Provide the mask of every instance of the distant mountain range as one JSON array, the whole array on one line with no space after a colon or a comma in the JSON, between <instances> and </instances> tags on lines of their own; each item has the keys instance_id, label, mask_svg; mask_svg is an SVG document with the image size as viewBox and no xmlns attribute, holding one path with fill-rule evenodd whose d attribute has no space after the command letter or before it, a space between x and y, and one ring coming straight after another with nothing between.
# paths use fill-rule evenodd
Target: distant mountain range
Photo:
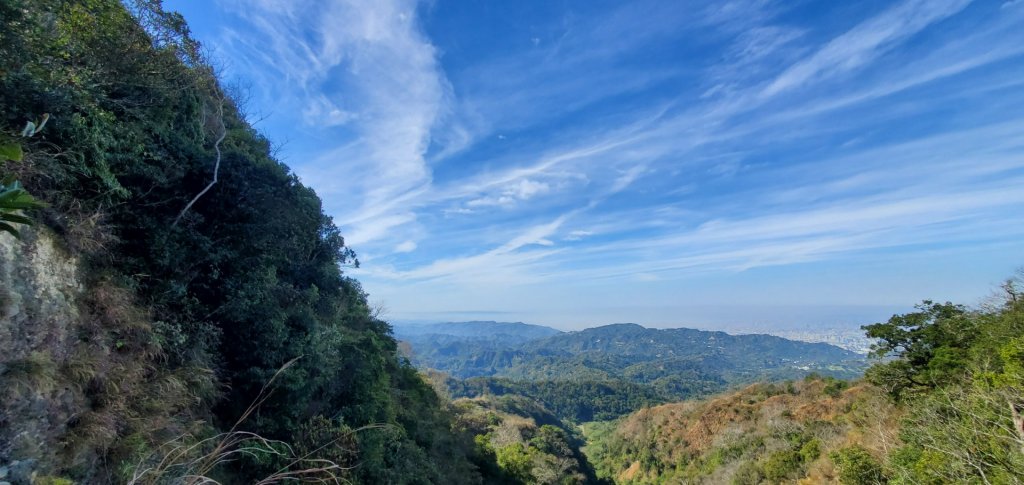
<instances>
[{"instance_id":1,"label":"distant mountain range","mask_svg":"<svg viewBox=\"0 0 1024 485\"><path fill-rule=\"evenodd\" d=\"M551 336L562 333L561 331L545 326L527 324L520 322L468 321L462 322L428 323L422 324L395 324L394 331L396 337L402 340L419 336L434 335L444 335L474 339L495 340L507 343L519 343Z\"/></svg>"},{"instance_id":2,"label":"distant mountain range","mask_svg":"<svg viewBox=\"0 0 1024 485\"><path fill-rule=\"evenodd\" d=\"M732 335L722 332L687 329L649 329L636 324L614 324L572 332L562 332L552 328L521 323L489 322L452 322L420 325L396 325L395 336L411 345L411 361L421 368L437 370L464 382L448 384L457 396L484 393L514 393L532 396L555 408L559 390L583 388L610 395L622 390L630 395L629 403L669 401L718 392L730 386L764 380L799 378L811 372L845 378L860 376L866 364L862 355L829 344L801 342L768 335ZM608 411L617 415L619 410L636 406L609 402Z\"/></svg>"}]
</instances>

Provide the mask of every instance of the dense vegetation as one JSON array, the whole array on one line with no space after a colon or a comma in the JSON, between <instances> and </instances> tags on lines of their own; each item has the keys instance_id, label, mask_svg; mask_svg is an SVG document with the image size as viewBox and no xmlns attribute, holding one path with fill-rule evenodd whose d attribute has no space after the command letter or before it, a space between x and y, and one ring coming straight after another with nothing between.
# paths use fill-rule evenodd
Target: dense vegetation
<instances>
[{"instance_id":1,"label":"dense vegetation","mask_svg":"<svg viewBox=\"0 0 1024 485\"><path fill-rule=\"evenodd\" d=\"M579 483L606 480L643 483L681 482L1020 483L1024 474L1024 300L1015 281L1005 285L1002 299L982 309L927 301L916 311L865 328L881 360L855 383L817 376L789 382L755 384L739 392L698 401L647 407L762 379L795 378L810 370L851 378L862 369L859 357L836 348L769 337L617 325L564 334L539 328L495 334L466 327L461 334L421 332L408 335L413 360L459 379L435 378L439 393L404 358L388 324L372 313L362 288L342 270L359 263L313 192L272 155L272 145L246 122L238 94L222 85L180 16L162 11L158 0L0 0L0 232L0 238L19 232L27 245L50 239L82 270L66 284L76 299L53 315L20 317L61 319L65 333L26 336L0 356L0 480L45 483L172 483L189 474L203 474L228 483L246 483L262 477L319 479L329 475L354 483ZM0 289L0 315L18 313L9 280ZM590 423L637 411L617 421ZM589 459L579 452L585 434Z\"/></svg>"},{"instance_id":2,"label":"dense vegetation","mask_svg":"<svg viewBox=\"0 0 1024 485\"><path fill-rule=\"evenodd\" d=\"M892 424L892 406L876 388L865 384L850 386L844 381L811 376L804 380L772 384L754 384L740 391L700 401L665 405L639 411L617 422L584 424L588 444L586 451L601 475L622 483L721 483L750 484L792 482L804 477L807 483L824 483L837 480L837 475L828 455L832 452L852 447L880 452L884 444L862 430Z\"/></svg>"},{"instance_id":3,"label":"dense vegetation","mask_svg":"<svg viewBox=\"0 0 1024 485\"><path fill-rule=\"evenodd\" d=\"M923 302L916 311L864 327L869 337L879 339L874 354L883 359L869 369L864 380L853 384L825 377L781 384L758 384L738 392L703 401L666 405L643 410L615 422L586 424L587 452L600 474L622 483L781 483L786 482L864 484L1021 483L1024 479L1024 341L1024 301L1018 289L1019 280L1005 284L1002 298L978 310L948 303Z\"/></svg>"},{"instance_id":4,"label":"dense vegetation","mask_svg":"<svg viewBox=\"0 0 1024 485\"><path fill-rule=\"evenodd\" d=\"M541 403L555 415L564 421L577 423L596 420L606 420L613 419L641 408L665 402L671 399L648 386L619 380L583 381L521 381L498 378L473 378L462 380L448 378L444 379L446 392L455 397L498 396L513 395L524 396Z\"/></svg>"},{"instance_id":5,"label":"dense vegetation","mask_svg":"<svg viewBox=\"0 0 1024 485\"><path fill-rule=\"evenodd\" d=\"M453 377L444 379L452 396L463 397L516 394L536 399L561 418L575 422L612 419L650 405L709 395L734 386L764 380L777 380L800 377L813 371L840 377L858 377L864 368L863 356L826 344L799 342L766 335L738 335L689 329L649 329L633 324L610 325L567 333L541 327L488 322L399 327L398 337L410 345L410 359L419 366L444 372ZM489 335L481 331L492 328Z\"/></svg>"},{"instance_id":6,"label":"dense vegetation","mask_svg":"<svg viewBox=\"0 0 1024 485\"><path fill-rule=\"evenodd\" d=\"M294 457L334 460L338 476L364 483L456 483L481 481L472 437L451 432L452 415L415 370L399 356L389 325L374 316L358 283L341 272L344 267L358 263L314 193L273 157L271 144L248 124L233 92L222 85L180 16L162 11L158 0L122 2L115 0L0 0L0 130L8 140L46 113L50 121L37 136L18 138L23 156L10 156L2 168L50 206L34 215L85 268L81 324L66 348L36 348L30 356L4 355L0 372L2 392L75 392L80 406L52 440L27 451L7 441L0 443L0 464L33 454L39 476L60 475L87 482L124 481L166 458L168 439L197 454L224 452L223 446L247 446L234 466L200 468L223 479L244 481L295 467ZM155 466L139 482L166 480L197 469ZM28 419L15 408L3 408L1 428ZM260 438L240 441L216 433L231 429L259 433ZM182 463L206 463L187 453ZM260 393L273 378L271 392ZM257 410L248 408L260 396Z\"/></svg>"},{"instance_id":7,"label":"dense vegetation","mask_svg":"<svg viewBox=\"0 0 1024 485\"><path fill-rule=\"evenodd\" d=\"M453 404L457 417L457 428L462 432L473 434L480 454L492 457L496 467L487 473L493 483L575 484L598 482L593 470L580 450L581 439L573 428L569 427L534 401L520 396L504 396L456 400Z\"/></svg>"}]
</instances>

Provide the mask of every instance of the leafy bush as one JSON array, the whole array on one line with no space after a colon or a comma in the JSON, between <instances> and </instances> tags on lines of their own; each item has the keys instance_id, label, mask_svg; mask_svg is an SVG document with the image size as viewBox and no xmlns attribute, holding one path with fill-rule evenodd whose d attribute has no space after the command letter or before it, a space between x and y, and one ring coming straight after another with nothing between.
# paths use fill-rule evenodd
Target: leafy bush
<instances>
[{"instance_id":1,"label":"leafy bush","mask_svg":"<svg viewBox=\"0 0 1024 485\"><path fill-rule=\"evenodd\" d=\"M763 466L765 476L770 482L779 483L794 474L800 469L801 457L798 452L788 450L776 452L770 455Z\"/></svg>"},{"instance_id":2,"label":"leafy bush","mask_svg":"<svg viewBox=\"0 0 1024 485\"><path fill-rule=\"evenodd\" d=\"M852 446L832 452L829 456L837 468L840 480L845 485L873 485L886 482L882 469L877 459L861 446Z\"/></svg>"},{"instance_id":3,"label":"leafy bush","mask_svg":"<svg viewBox=\"0 0 1024 485\"><path fill-rule=\"evenodd\" d=\"M816 460L821 454L821 441L817 438L813 438L802 445L799 451L801 461L806 464Z\"/></svg>"}]
</instances>

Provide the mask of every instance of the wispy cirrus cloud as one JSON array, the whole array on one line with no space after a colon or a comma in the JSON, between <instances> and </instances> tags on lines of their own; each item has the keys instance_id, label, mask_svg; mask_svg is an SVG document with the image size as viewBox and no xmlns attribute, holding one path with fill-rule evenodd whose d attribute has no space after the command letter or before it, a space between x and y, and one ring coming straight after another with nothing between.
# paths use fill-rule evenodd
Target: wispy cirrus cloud
<instances>
[{"instance_id":1,"label":"wispy cirrus cloud","mask_svg":"<svg viewBox=\"0 0 1024 485\"><path fill-rule=\"evenodd\" d=\"M769 0L734 0L716 3L643 1L618 5L531 3L477 5L404 1L220 1L238 21L220 29L219 40L237 72L258 81L262 110L282 115L267 130L291 141L287 162L325 199L325 207L368 263L355 272L400 313L416 310L402 300L458 306L452 294L488 298L484 291L512 291L525 300L544 304L551 293L578 291L580 301L600 301L596 288L623 280L665 292L694 275L731 275L739 281L759 269L883 261L896 272L910 250L963 257L973 247L1008 248L1020 235L1015 186L1024 180L1023 109L1024 8L1012 2L997 4L964 0L907 0L878 4L798 4Z\"/></svg>"},{"instance_id":2,"label":"wispy cirrus cloud","mask_svg":"<svg viewBox=\"0 0 1024 485\"><path fill-rule=\"evenodd\" d=\"M232 58L250 59L254 69L292 82L288 94L269 93L285 105L302 105L303 125L318 127L321 137L339 136L350 141L338 146L321 143L320 154L296 167L302 177L319 189L352 244L368 243L386 235L396 227L415 221L415 213L399 206L410 194L430 186L432 174L425 159L431 132L451 95L447 79L438 64L436 49L422 33L417 18L417 2L401 0L369 1L273 1L228 3L250 28L256 29L269 44L269 50L252 44L250 39L233 31L225 40ZM332 132L331 128L347 125L350 129L340 133Z\"/></svg>"},{"instance_id":3,"label":"wispy cirrus cloud","mask_svg":"<svg viewBox=\"0 0 1024 485\"><path fill-rule=\"evenodd\" d=\"M851 71L870 62L876 57L893 48L901 41L921 31L934 23L958 12L967 6L972 0L904 0L883 13L860 24L829 42L809 57L789 67L778 76L761 92L761 96L770 96L799 87L809 82L824 79Z\"/></svg>"}]
</instances>

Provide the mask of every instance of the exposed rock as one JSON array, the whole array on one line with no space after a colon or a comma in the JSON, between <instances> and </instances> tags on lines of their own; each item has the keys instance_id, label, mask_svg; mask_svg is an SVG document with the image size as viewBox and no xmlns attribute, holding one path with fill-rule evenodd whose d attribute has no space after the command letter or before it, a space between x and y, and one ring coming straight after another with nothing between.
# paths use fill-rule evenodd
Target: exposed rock
<instances>
[{"instance_id":1,"label":"exposed rock","mask_svg":"<svg viewBox=\"0 0 1024 485\"><path fill-rule=\"evenodd\" d=\"M79 278L79 262L60 247L55 237L44 230L25 228L20 240L5 234L0 234L0 349L4 349L0 359L0 465L6 464L2 478L18 483L36 469L46 470L52 465L59 450L58 441L65 432L67 423L82 403L81 390L62 380L59 370L78 340L75 330L80 321L79 301L83 293L83 287Z\"/></svg>"}]
</instances>

